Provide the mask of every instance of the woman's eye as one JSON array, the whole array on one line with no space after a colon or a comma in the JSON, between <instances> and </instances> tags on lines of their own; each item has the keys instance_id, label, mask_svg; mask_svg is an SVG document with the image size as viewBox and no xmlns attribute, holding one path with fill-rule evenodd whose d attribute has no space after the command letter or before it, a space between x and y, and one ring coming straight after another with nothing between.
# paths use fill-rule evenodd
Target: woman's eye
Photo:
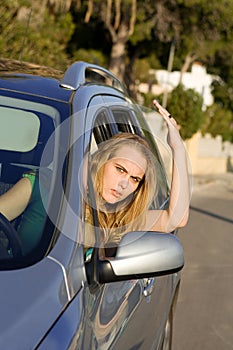
<instances>
[{"instance_id":1,"label":"woman's eye","mask_svg":"<svg viewBox=\"0 0 233 350\"><path fill-rule=\"evenodd\" d=\"M138 178L132 177L132 179L135 183L139 183L140 181Z\"/></svg>"},{"instance_id":2,"label":"woman's eye","mask_svg":"<svg viewBox=\"0 0 233 350\"><path fill-rule=\"evenodd\" d=\"M124 173L124 169L120 168L122 167L116 166L116 170L121 173Z\"/></svg>"}]
</instances>

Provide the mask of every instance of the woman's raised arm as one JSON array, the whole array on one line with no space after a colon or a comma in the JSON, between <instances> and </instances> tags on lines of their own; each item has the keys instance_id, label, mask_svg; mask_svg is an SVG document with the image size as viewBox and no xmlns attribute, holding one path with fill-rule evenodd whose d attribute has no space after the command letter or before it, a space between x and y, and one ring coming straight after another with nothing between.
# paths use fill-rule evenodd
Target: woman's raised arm
<instances>
[{"instance_id":1,"label":"woman's raised arm","mask_svg":"<svg viewBox=\"0 0 233 350\"><path fill-rule=\"evenodd\" d=\"M172 151L173 160L172 167L172 176L170 196L169 206L167 210L162 210L156 214L149 211L147 223L153 230L165 232L172 232L174 229L185 226L188 220L189 213L190 195L189 176L188 171L186 150L179 132L179 128L175 120L166 109L161 106L156 100L152 102L167 123L168 131L168 143Z\"/></svg>"}]
</instances>

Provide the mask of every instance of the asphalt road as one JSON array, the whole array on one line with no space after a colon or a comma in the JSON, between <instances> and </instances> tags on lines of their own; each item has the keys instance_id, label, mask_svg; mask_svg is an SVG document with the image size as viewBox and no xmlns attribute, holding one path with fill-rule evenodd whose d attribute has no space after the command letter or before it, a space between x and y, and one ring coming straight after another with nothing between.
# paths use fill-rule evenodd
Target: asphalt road
<instances>
[{"instance_id":1,"label":"asphalt road","mask_svg":"<svg viewBox=\"0 0 233 350\"><path fill-rule=\"evenodd\" d=\"M182 281L175 315L173 345L173 350L233 350L233 345L233 173L222 176L202 177L194 180L194 192L192 196L189 224L178 233L185 252L185 266L182 272Z\"/></svg>"}]
</instances>

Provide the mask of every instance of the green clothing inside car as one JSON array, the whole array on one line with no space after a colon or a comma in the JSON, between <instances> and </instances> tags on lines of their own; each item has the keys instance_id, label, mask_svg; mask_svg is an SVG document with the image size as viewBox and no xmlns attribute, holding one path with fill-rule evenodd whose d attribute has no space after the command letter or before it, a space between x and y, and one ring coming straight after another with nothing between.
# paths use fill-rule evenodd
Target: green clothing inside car
<instances>
[{"instance_id":1,"label":"green clothing inside car","mask_svg":"<svg viewBox=\"0 0 233 350\"><path fill-rule=\"evenodd\" d=\"M46 211L41 198L41 185L39 185L39 176L38 172L31 172L29 173L24 173L23 176L29 179L32 187L32 192L30 200L28 205L23 214L19 225L17 231L19 236L22 243L23 251L24 256L28 253L39 243L42 233L43 226L46 215Z\"/></svg>"}]
</instances>

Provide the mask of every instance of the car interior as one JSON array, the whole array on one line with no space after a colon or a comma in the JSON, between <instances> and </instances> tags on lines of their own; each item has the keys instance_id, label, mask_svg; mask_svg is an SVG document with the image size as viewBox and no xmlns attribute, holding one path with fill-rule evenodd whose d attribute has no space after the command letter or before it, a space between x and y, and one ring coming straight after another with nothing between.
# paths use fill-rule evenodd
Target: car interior
<instances>
[{"instance_id":1,"label":"car interior","mask_svg":"<svg viewBox=\"0 0 233 350\"><path fill-rule=\"evenodd\" d=\"M4 105L0 107L1 132L0 143L0 196L7 191L22 178L23 174L29 172L38 170L40 166L42 154L46 144L55 127L53 118L37 110L25 110L16 108L6 97ZM5 259L20 258L22 255L22 248L17 238L17 229L23 218L23 214L18 217L9 224L7 219L1 214L0 223L0 260ZM52 170L53 155L54 151L51 146L50 154L46 153L46 165L44 161L43 166L48 169L47 176ZM12 125L15 125L14 131ZM11 103L11 107L7 106Z\"/></svg>"}]
</instances>

